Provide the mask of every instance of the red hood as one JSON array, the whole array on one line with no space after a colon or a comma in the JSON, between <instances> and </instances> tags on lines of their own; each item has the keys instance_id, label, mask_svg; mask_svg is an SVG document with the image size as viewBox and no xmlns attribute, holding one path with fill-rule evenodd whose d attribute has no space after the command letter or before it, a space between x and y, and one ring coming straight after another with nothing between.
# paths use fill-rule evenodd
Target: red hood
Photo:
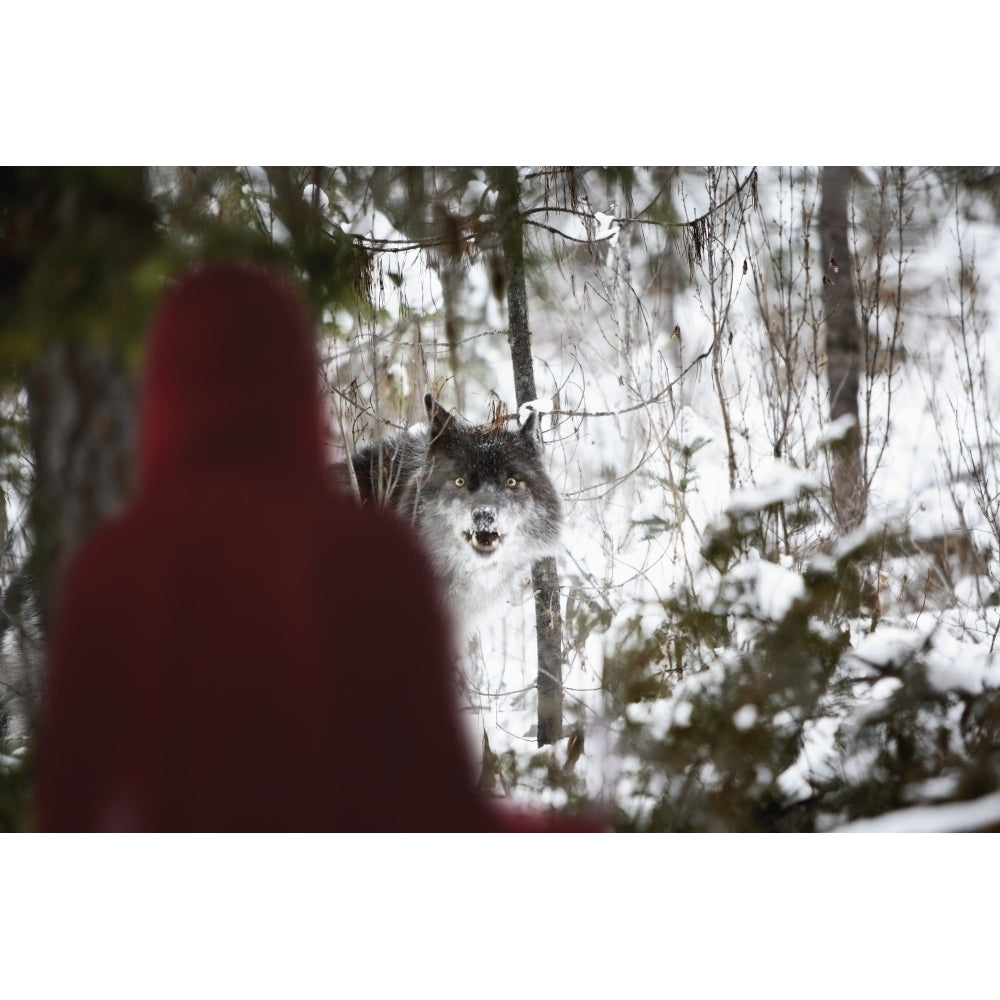
<instances>
[{"instance_id":1,"label":"red hood","mask_svg":"<svg viewBox=\"0 0 1000 1000\"><path fill-rule=\"evenodd\" d=\"M250 265L216 264L200 266L184 274L167 294L154 320L146 359L139 439L139 470L141 486L190 463L271 454L319 466L323 463L323 424L318 392L318 367L313 330L292 288L275 274Z\"/></svg>"}]
</instances>

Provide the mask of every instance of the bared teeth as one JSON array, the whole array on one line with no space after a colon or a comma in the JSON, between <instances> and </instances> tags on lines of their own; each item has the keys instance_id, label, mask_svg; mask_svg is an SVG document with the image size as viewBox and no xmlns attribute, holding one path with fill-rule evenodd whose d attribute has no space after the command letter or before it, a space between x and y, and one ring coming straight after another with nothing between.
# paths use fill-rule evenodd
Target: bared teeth
<instances>
[{"instance_id":1,"label":"bared teeth","mask_svg":"<svg viewBox=\"0 0 1000 1000\"><path fill-rule=\"evenodd\" d=\"M478 551L486 553L495 551L499 545L501 540L500 535L495 532L479 531L477 532L468 532L466 535L473 547Z\"/></svg>"}]
</instances>

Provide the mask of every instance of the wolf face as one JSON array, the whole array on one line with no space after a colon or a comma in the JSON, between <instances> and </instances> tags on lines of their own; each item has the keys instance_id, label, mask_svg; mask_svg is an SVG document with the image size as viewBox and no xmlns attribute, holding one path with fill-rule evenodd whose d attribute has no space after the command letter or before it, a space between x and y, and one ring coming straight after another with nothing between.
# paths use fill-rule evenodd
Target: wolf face
<instances>
[{"instance_id":1,"label":"wolf face","mask_svg":"<svg viewBox=\"0 0 1000 1000\"><path fill-rule=\"evenodd\" d=\"M517 431L494 425L471 426L444 411L430 394L424 400L430 420L427 428L365 448L353 456L352 463L363 499L384 497L414 524L432 561L445 597L460 621L472 627L497 607L526 575L533 561L556 553L562 521L561 501L543 465L537 417L533 412Z\"/></svg>"}]
</instances>

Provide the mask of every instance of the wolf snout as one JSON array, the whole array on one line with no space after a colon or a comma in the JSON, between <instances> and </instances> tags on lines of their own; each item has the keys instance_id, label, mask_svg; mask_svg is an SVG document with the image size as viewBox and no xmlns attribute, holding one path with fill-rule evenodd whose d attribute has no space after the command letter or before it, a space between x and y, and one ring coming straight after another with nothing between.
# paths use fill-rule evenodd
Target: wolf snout
<instances>
[{"instance_id":1,"label":"wolf snout","mask_svg":"<svg viewBox=\"0 0 1000 1000\"><path fill-rule=\"evenodd\" d=\"M474 509L472 513L473 523L475 531L480 532L495 532L498 518L498 514L496 508L491 506L481 506Z\"/></svg>"},{"instance_id":2,"label":"wolf snout","mask_svg":"<svg viewBox=\"0 0 1000 1000\"><path fill-rule=\"evenodd\" d=\"M473 509L472 513L473 529L466 534L474 549L482 553L492 553L500 544L500 535L497 529L498 525L498 514L495 507L482 506Z\"/></svg>"}]
</instances>

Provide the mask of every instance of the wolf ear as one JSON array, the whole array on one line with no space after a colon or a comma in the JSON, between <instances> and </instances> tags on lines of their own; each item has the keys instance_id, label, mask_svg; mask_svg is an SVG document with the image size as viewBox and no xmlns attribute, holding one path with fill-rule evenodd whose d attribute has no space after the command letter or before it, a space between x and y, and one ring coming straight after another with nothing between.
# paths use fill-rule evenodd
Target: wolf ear
<instances>
[{"instance_id":1,"label":"wolf ear","mask_svg":"<svg viewBox=\"0 0 1000 1000\"><path fill-rule=\"evenodd\" d=\"M434 440L441 436L449 427L454 426L454 419L452 415L443 409L434 397L429 393L424 396L424 402L431 424L431 439Z\"/></svg>"},{"instance_id":2,"label":"wolf ear","mask_svg":"<svg viewBox=\"0 0 1000 1000\"><path fill-rule=\"evenodd\" d=\"M536 410L530 409L521 426L519 432L522 438L533 447L537 449L541 447L541 430L538 418L538 414Z\"/></svg>"}]
</instances>

